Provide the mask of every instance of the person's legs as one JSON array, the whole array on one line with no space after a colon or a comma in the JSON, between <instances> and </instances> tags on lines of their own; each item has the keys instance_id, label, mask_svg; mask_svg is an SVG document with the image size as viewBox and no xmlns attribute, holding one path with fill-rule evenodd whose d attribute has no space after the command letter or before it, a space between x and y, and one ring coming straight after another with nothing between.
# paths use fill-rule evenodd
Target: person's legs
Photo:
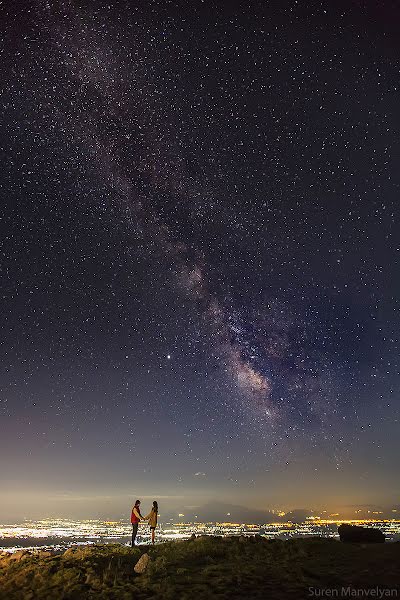
<instances>
[{"instance_id":1,"label":"person's legs","mask_svg":"<svg viewBox=\"0 0 400 600\"><path fill-rule=\"evenodd\" d=\"M132 526L132 542L131 544L132 548L135 544L135 541L138 530L138 523L133 523Z\"/></svg>"},{"instance_id":2,"label":"person's legs","mask_svg":"<svg viewBox=\"0 0 400 600\"><path fill-rule=\"evenodd\" d=\"M151 536L152 544L156 543L155 542L155 528L152 528L151 531Z\"/></svg>"}]
</instances>

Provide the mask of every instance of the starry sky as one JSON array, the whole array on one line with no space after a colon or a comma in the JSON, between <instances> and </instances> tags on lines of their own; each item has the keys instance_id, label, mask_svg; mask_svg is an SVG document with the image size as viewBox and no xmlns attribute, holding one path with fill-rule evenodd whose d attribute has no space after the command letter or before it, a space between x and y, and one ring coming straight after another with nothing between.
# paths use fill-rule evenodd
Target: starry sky
<instances>
[{"instance_id":1,"label":"starry sky","mask_svg":"<svg viewBox=\"0 0 400 600\"><path fill-rule=\"evenodd\" d=\"M129 513L132 497L158 498L161 508L190 510L215 501L245 505L256 509L309 507L348 510L355 505L393 506L398 500L399 413L400 239L398 199L400 182L399 45L394 24L399 15L394 3L306 1L258 2L105 2L36 0L2 5L0 173L1 204L0 215L1 320L0 411L1 518L55 515L97 516Z\"/></svg>"}]
</instances>

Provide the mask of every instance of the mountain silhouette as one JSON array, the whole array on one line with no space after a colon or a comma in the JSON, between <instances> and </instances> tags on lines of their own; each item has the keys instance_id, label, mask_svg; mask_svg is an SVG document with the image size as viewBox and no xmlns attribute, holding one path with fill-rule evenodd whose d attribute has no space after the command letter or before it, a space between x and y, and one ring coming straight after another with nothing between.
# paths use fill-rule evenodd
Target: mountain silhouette
<instances>
[{"instance_id":1,"label":"mountain silhouette","mask_svg":"<svg viewBox=\"0 0 400 600\"><path fill-rule=\"evenodd\" d=\"M211 501L199 507L190 507L182 508L181 514L185 515L180 519L184 521L215 522L248 523L255 523L259 524L284 521L288 520L286 515L281 517L267 509L263 510L251 508L244 506L215 501ZM296 521L303 515L308 516L312 511L304 509L296 509L290 513ZM171 515L171 518L176 518L176 516Z\"/></svg>"}]
</instances>

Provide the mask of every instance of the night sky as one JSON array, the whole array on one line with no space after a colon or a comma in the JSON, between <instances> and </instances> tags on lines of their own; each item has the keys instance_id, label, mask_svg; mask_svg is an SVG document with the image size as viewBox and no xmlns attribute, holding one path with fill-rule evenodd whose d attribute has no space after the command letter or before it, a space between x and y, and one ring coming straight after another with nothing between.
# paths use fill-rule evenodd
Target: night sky
<instances>
[{"instance_id":1,"label":"night sky","mask_svg":"<svg viewBox=\"0 0 400 600\"><path fill-rule=\"evenodd\" d=\"M207 2L37 2L1 6L0 257L1 276L0 449L2 518L56 515L89 516L129 514L132 498L160 501L160 510L194 510L211 501L239 504L260 509L305 507L349 510L358 504L398 505L400 277L399 169L400 143L399 43L395 28L400 14L394 3L357 1Z\"/></svg>"}]
</instances>

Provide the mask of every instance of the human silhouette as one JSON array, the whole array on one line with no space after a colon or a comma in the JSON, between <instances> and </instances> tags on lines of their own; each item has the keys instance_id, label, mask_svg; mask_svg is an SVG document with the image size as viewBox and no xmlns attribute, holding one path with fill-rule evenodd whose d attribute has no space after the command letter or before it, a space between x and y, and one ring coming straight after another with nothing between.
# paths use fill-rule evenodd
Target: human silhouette
<instances>
[{"instance_id":1,"label":"human silhouette","mask_svg":"<svg viewBox=\"0 0 400 600\"><path fill-rule=\"evenodd\" d=\"M141 520L145 520L143 516L141 515L140 510L140 504L141 504L140 500L136 500L135 504L132 509L131 515L132 533L132 539L131 546L134 547L135 543L136 536L138 531L138 525Z\"/></svg>"},{"instance_id":2,"label":"human silhouette","mask_svg":"<svg viewBox=\"0 0 400 600\"><path fill-rule=\"evenodd\" d=\"M158 513L158 505L157 501L153 501L153 505L151 510L149 514L145 517L144 518L149 521L149 523L151 534L151 541L153 545L155 542L155 530L157 525Z\"/></svg>"}]
</instances>

